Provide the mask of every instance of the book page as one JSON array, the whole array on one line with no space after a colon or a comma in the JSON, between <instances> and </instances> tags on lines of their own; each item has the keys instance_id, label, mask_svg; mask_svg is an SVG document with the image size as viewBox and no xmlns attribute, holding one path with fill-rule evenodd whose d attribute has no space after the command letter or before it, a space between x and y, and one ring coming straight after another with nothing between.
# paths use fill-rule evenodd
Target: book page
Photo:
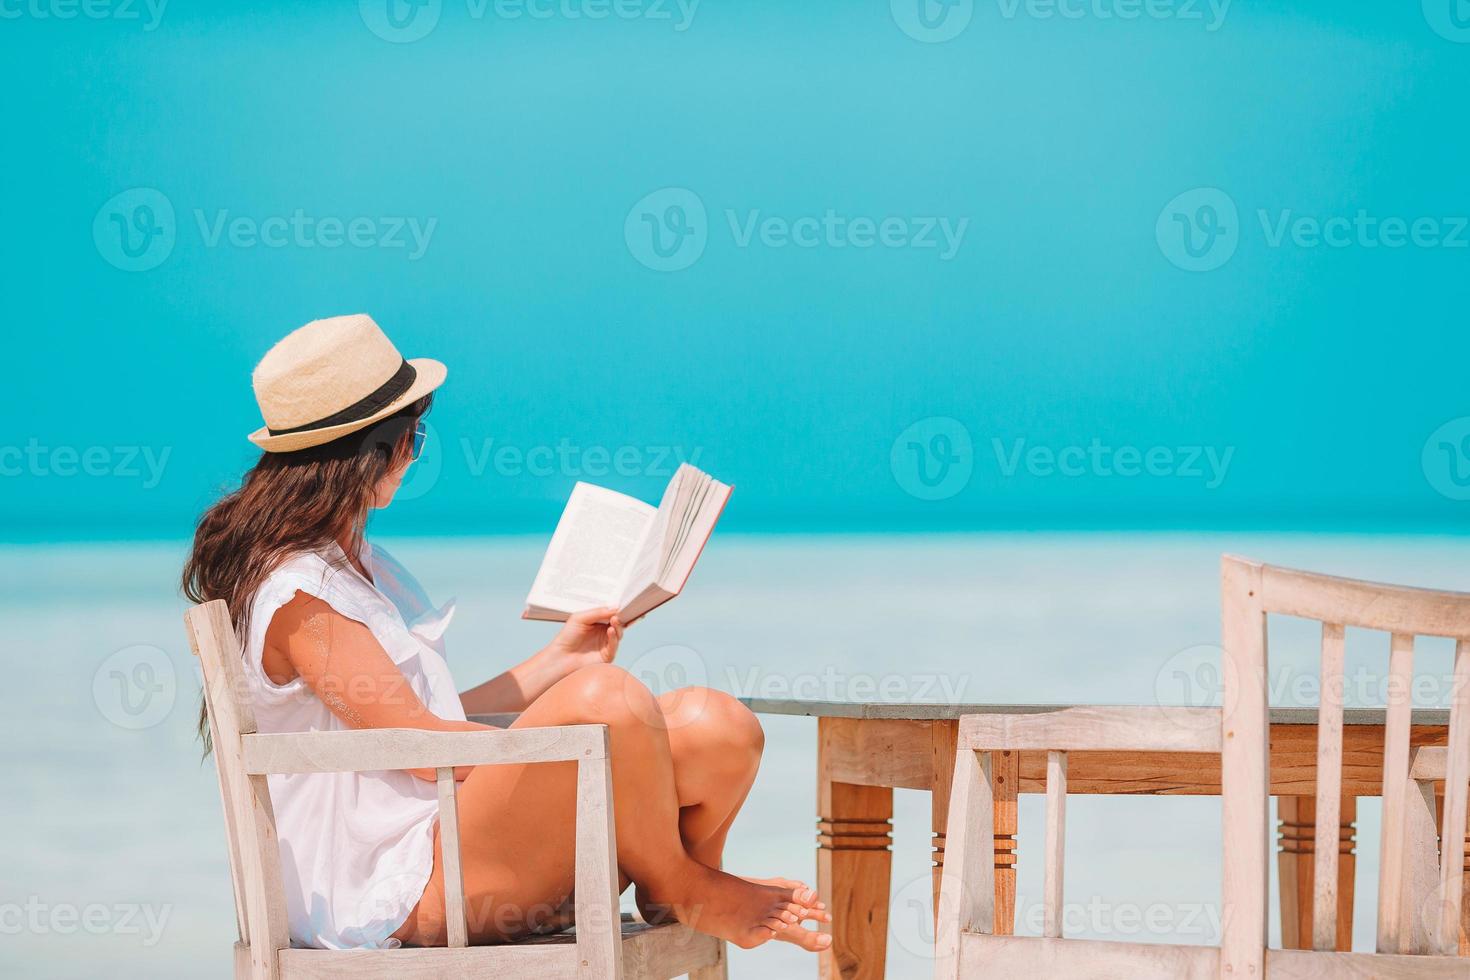
<instances>
[{"instance_id":1,"label":"book page","mask_svg":"<svg viewBox=\"0 0 1470 980\"><path fill-rule=\"evenodd\" d=\"M567 612L619 603L629 572L654 519L655 509L645 503L607 489L580 482L574 487L527 600L527 604Z\"/></svg>"},{"instance_id":2,"label":"book page","mask_svg":"<svg viewBox=\"0 0 1470 980\"><path fill-rule=\"evenodd\" d=\"M659 578L666 559L668 529L674 522L680 486L686 481L682 479L690 468L685 464L680 466L666 487L648 532L625 582L623 593L619 602L620 607L627 607L631 601Z\"/></svg>"},{"instance_id":3,"label":"book page","mask_svg":"<svg viewBox=\"0 0 1470 980\"><path fill-rule=\"evenodd\" d=\"M687 481L688 488L680 494L679 508L675 516L676 524L670 528L669 539L665 545L665 553L659 576L661 581L667 580L679 563L687 547L691 531L700 513L713 481L706 474L697 473Z\"/></svg>"},{"instance_id":4,"label":"book page","mask_svg":"<svg viewBox=\"0 0 1470 980\"><path fill-rule=\"evenodd\" d=\"M706 477L691 501L689 513L685 517L679 538L672 552L667 567L657 583L668 594L678 594L686 583L728 500L733 487Z\"/></svg>"}]
</instances>

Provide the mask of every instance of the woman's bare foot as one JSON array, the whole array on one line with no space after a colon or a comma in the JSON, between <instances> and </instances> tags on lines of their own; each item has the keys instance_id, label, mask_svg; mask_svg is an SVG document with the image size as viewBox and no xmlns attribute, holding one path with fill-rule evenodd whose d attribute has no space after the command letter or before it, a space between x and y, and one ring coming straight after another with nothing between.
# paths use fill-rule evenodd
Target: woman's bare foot
<instances>
[{"instance_id":1,"label":"woman's bare foot","mask_svg":"<svg viewBox=\"0 0 1470 980\"><path fill-rule=\"evenodd\" d=\"M783 878L758 878L741 876L747 881L758 884L787 888L792 890L794 900L802 907L803 911L797 913L801 919L822 923L831 923L831 915L826 910L826 904L822 902L814 889L802 882ZM792 943L812 952L819 952L831 946L832 938L830 934L803 928L799 924L778 933L774 938L780 941Z\"/></svg>"},{"instance_id":2,"label":"woman's bare foot","mask_svg":"<svg viewBox=\"0 0 1470 980\"><path fill-rule=\"evenodd\" d=\"M691 862L688 873L683 876L683 895L677 900L664 900L646 893L640 884L634 897L645 919L654 923L674 919L698 931L712 935L746 949L753 948L793 930L808 934L800 925L803 921L826 913L809 907L796 899L798 883L774 884L747 880ZM814 951L828 944L811 945L797 937L797 944ZM815 893L801 885L805 895L815 899Z\"/></svg>"}]
</instances>

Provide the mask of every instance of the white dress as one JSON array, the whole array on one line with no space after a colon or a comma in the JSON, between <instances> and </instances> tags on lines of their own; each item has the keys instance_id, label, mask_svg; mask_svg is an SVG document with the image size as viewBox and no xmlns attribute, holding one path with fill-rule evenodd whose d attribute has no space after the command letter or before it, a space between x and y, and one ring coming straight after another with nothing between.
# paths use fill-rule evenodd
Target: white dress
<instances>
[{"instance_id":1,"label":"white dress","mask_svg":"<svg viewBox=\"0 0 1470 980\"><path fill-rule=\"evenodd\" d=\"M339 949L396 946L390 936L403 924L421 896L432 871L437 792L435 784L398 770L377 772L273 775L268 779L278 832L291 940L294 946ZM337 613L366 625L397 666L420 700L440 719L466 719L444 654L441 636L453 612L453 601L436 610L411 575L381 549L365 545L360 558L374 580L363 578L336 545L319 552L294 555L274 570L254 594L243 657L260 732L336 731L351 728L337 718L299 676L283 686L272 682L261 667L265 634L276 611L301 591L327 602Z\"/></svg>"}]
</instances>

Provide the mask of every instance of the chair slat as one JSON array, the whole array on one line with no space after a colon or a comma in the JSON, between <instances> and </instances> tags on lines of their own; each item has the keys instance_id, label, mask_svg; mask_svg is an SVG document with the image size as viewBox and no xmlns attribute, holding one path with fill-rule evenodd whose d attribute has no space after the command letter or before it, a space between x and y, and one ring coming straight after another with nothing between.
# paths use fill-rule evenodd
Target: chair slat
<instances>
[{"instance_id":1,"label":"chair slat","mask_svg":"<svg viewBox=\"0 0 1470 980\"><path fill-rule=\"evenodd\" d=\"M541 728L447 732L397 728L247 735L242 741L246 770L252 774L271 774L397 770L500 764L574 761L604 752L602 725L578 725Z\"/></svg>"},{"instance_id":2,"label":"chair slat","mask_svg":"<svg viewBox=\"0 0 1470 980\"><path fill-rule=\"evenodd\" d=\"M940 896L937 910L938 926L935 948L936 978L958 978L961 974L961 943L965 933L993 934L995 925L994 791L991 753L962 749L958 750L952 779Z\"/></svg>"},{"instance_id":3,"label":"chair slat","mask_svg":"<svg viewBox=\"0 0 1470 980\"><path fill-rule=\"evenodd\" d=\"M243 872L239 850L239 834L232 795L229 786L229 780L225 772L220 768L216 757L217 774L227 838L229 867L236 912L238 939L248 951L250 941L249 922L243 885ZM219 746L221 742L213 713L209 711L208 724L212 746Z\"/></svg>"},{"instance_id":4,"label":"chair slat","mask_svg":"<svg viewBox=\"0 0 1470 980\"><path fill-rule=\"evenodd\" d=\"M1268 690L1266 675L1266 624L1262 593L1262 565L1226 556L1222 563L1222 664L1226 680L1221 739L1223 860L1222 867L1222 904L1229 913L1222 925L1220 962L1222 970L1236 977L1263 977L1268 933L1269 745Z\"/></svg>"},{"instance_id":5,"label":"chair slat","mask_svg":"<svg viewBox=\"0 0 1470 980\"><path fill-rule=\"evenodd\" d=\"M1463 638L1470 637L1470 593L1444 591L1369 582L1266 565L1255 566L1262 569L1265 611L1323 622L1333 622L1383 632Z\"/></svg>"},{"instance_id":6,"label":"chair slat","mask_svg":"<svg viewBox=\"0 0 1470 980\"><path fill-rule=\"evenodd\" d=\"M1002 980L1051 980L1055 978L1099 978L1135 980L1220 980L1220 950L1210 947L1156 943L1122 942L1098 940L1060 940L1048 937L971 935L963 936L964 977Z\"/></svg>"},{"instance_id":7,"label":"chair slat","mask_svg":"<svg viewBox=\"0 0 1470 980\"><path fill-rule=\"evenodd\" d=\"M1437 805L1434 782L1409 780L1406 795L1404 850L1401 895L1397 911L1401 931L1397 941L1397 948L1386 952L1405 954L1427 954L1433 952L1438 925L1432 916L1439 875L1439 841L1436 814Z\"/></svg>"},{"instance_id":8,"label":"chair slat","mask_svg":"<svg viewBox=\"0 0 1470 980\"><path fill-rule=\"evenodd\" d=\"M1464 874L1467 793L1470 789L1470 713L1464 709L1470 697L1470 642L1462 638L1456 643L1446 770L1444 811L1441 826L1440 888L1439 895L1441 916L1439 922L1438 951L1443 955L1456 955L1458 951Z\"/></svg>"},{"instance_id":9,"label":"chair slat","mask_svg":"<svg viewBox=\"0 0 1470 980\"><path fill-rule=\"evenodd\" d=\"M1385 728L1382 789L1382 812L1376 950L1385 953L1408 953L1406 931L1412 929L1413 923L1405 919L1404 894L1406 865L1405 852L1408 840L1410 740L1414 647L1414 636L1395 632L1391 634Z\"/></svg>"},{"instance_id":10,"label":"chair slat","mask_svg":"<svg viewBox=\"0 0 1470 980\"><path fill-rule=\"evenodd\" d=\"M457 812L456 785L452 766L436 769L440 825L440 839L443 861L447 942L448 947L465 947L468 943L467 925L460 854L460 839Z\"/></svg>"},{"instance_id":11,"label":"chair slat","mask_svg":"<svg viewBox=\"0 0 1470 980\"><path fill-rule=\"evenodd\" d=\"M620 929L618 873L610 761L607 756L607 729L599 726L601 751L579 760L577 793L574 913L577 925L576 942L581 970L580 977L621 980Z\"/></svg>"},{"instance_id":12,"label":"chair slat","mask_svg":"<svg viewBox=\"0 0 1470 980\"><path fill-rule=\"evenodd\" d=\"M1067 753L1062 751L1049 751L1047 760L1046 854L1044 869L1044 936L1058 938L1062 937L1064 914L1064 887L1065 811L1067 791Z\"/></svg>"},{"instance_id":13,"label":"chair slat","mask_svg":"<svg viewBox=\"0 0 1470 980\"><path fill-rule=\"evenodd\" d=\"M1161 751L1215 753L1220 751L1220 709L1146 706L1102 707L1087 706L1062 708L1025 714L965 715L960 721L959 745L973 750L1048 750L1063 746L1072 751Z\"/></svg>"},{"instance_id":14,"label":"chair slat","mask_svg":"<svg viewBox=\"0 0 1470 980\"><path fill-rule=\"evenodd\" d=\"M1336 949L1342 760L1344 626L1325 622L1322 626L1322 649L1320 669L1321 701L1319 705L1313 898L1313 949L1323 951Z\"/></svg>"}]
</instances>

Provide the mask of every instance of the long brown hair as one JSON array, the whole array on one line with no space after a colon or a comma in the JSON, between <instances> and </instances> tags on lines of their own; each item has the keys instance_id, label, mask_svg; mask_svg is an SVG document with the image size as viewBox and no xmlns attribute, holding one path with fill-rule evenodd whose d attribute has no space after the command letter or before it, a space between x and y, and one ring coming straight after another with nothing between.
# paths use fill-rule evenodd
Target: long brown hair
<instances>
[{"instance_id":1,"label":"long brown hair","mask_svg":"<svg viewBox=\"0 0 1470 980\"><path fill-rule=\"evenodd\" d=\"M360 543L377 483L410 456L414 426L432 405L432 394L363 430L315 447L284 453L263 453L235 490L223 496L203 513L197 523L192 548L183 568L182 581L184 596L195 603L224 599L242 643L247 633L249 611L255 592L276 567L293 554L319 550L337 542ZM198 731L207 753L210 749L207 708L201 697Z\"/></svg>"}]
</instances>

